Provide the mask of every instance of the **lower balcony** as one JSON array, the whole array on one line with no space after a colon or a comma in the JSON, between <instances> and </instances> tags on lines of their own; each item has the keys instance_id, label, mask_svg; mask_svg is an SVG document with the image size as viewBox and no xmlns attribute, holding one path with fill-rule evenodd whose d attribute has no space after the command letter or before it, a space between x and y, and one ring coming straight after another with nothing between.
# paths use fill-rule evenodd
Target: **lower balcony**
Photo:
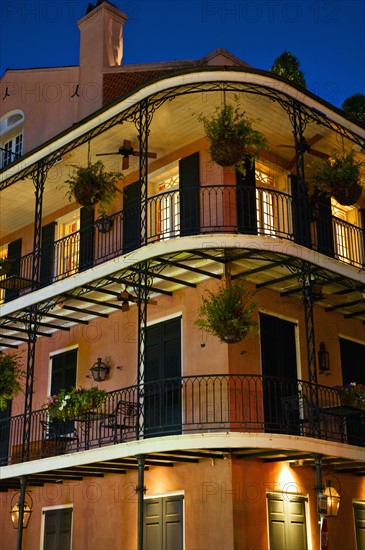
<instances>
[{"instance_id":1,"label":"lower balcony","mask_svg":"<svg viewBox=\"0 0 365 550\"><path fill-rule=\"evenodd\" d=\"M191 376L157 381L121 389L108 393L100 409L87 411L74 418L70 416L67 420L51 419L45 410L38 410L31 413L30 432L30 442L27 456L24 451L23 439L24 415L19 415L3 420L0 425L0 457L2 466L53 456L78 452L133 441L164 436L228 432L251 434L267 433L318 439L365 447L365 402L344 400L336 390L328 387L310 384L304 381L278 379L280 378L238 374L234 375L213 375Z\"/></svg>"}]
</instances>

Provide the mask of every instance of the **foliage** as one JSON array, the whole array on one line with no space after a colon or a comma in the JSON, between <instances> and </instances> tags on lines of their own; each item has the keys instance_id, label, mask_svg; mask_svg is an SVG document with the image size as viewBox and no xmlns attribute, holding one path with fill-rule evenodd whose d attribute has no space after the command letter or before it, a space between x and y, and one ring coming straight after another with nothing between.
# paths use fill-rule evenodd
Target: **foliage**
<instances>
[{"instance_id":1,"label":"foliage","mask_svg":"<svg viewBox=\"0 0 365 550\"><path fill-rule=\"evenodd\" d=\"M96 409L100 409L103 400L107 393L106 391L100 389L96 386L89 388L78 388L73 387L69 390L61 389L57 395L50 396L44 406L51 417L58 418L64 420L74 419L80 416L89 410Z\"/></svg>"},{"instance_id":2,"label":"foliage","mask_svg":"<svg viewBox=\"0 0 365 550\"><path fill-rule=\"evenodd\" d=\"M261 132L253 129L252 125L254 120L246 118L244 112L241 112L239 106L234 107L232 104L226 104L222 107L217 107L214 112L213 116L207 117L201 114L197 119L204 124L205 133L210 143L209 153L214 161L221 166L229 166L236 165L238 170L244 172L244 162L247 157L256 157L260 149L267 149L268 147L266 139Z\"/></svg>"},{"instance_id":3,"label":"foliage","mask_svg":"<svg viewBox=\"0 0 365 550\"><path fill-rule=\"evenodd\" d=\"M354 160L354 150L343 154L334 153L331 158L318 162L316 166L316 170L313 176L313 181L318 188L322 191L331 194L339 202L344 205L351 205L356 203L360 196L362 189L360 178L360 168L364 163Z\"/></svg>"},{"instance_id":4,"label":"foliage","mask_svg":"<svg viewBox=\"0 0 365 550\"><path fill-rule=\"evenodd\" d=\"M348 117L357 121L365 125L365 94L358 93L349 97L344 101L342 105L342 109Z\"/></svg>"},{"instance_id":5,"label":"foliage","mask_svg":"<svg viewBox=\"0 0 365 550\"><path fill-rule=\"evenodd\" d=\"M354 382L341 386L339 385L333 387L340 395L341 400L345 403L349 404L355 401L360 402L365 408L365 386L361 384Z\"/></svg>"},{"instance_id":6,"label":"foliage","mask_svg":"<svg viewBox=\"0 0 365 550\"><path fill-rule=\"evenodd\" d=\"M304 74L300 68L300 63L297 57L288 51L284 49L283 53L276 58L271 68L271 71L287 79L296 83L306 89L306 82L304 76Z\"/></svg>"},{"instance_id":7,"label":"foliage","mask_svg":"<svg viewBox=\"0 0 365 550\"><path fill-rule=\"evenodd\" d=\"M91 208L95 206L99 202L99 212L103 215L110 211L112 204L115 199L118 189L115 184L124 176L118 172L107 172L104 165L100 160L94 163L90 163L86 166L72 166L76 171L66 182L70 186L67 194L69 201L76 200L80 205Z\"/></svg>"},{"instance_id":8,"label":"foliage","mask_svg":"<svg viewBox=\"0 0 365 550\"><path fill-rule=\"evenodd\" d=\"M26 374L21 367L21 360L18 354L9 355L5 355L0 352L0 411L6 410L7 402L19 393L24 391L21 382L22 378L24 378Z\"/></svg>"},{"instance_id":9,"label":"foliage","mask_svg":"<svg viewBox=\"0 0 365 550\"><path fill-rule=\"evenodd\" d=\"M253 312L257 305L250 301L255 292L247 291L243 282L239 281L226 286L221 286L216 293L206 290L208 296L202 298L202 303L199 310L199 315L194 324L215 335L221 340L227 342L237 342L243 339L249 331L255 328L257 324L252 318Z\"/></svg>"},{"instance_id":10,"label":"foliage","mask_svg":"<svg viewBox=\"0 0 365 550\"><path fill-rule=\"evenodd\" d=\"M7 275L11 273L13 269L15 260L4 257L2 258L0 258L0 276Z\"/></svg>"}]
</instances>

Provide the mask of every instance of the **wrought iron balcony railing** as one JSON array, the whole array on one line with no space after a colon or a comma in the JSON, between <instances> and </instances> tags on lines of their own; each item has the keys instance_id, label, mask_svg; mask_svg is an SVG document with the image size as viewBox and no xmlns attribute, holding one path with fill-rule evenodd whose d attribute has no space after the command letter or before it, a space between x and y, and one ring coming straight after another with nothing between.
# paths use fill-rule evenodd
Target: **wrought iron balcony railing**
<instances>
[{"instance_id":1,"label":"wrought iron balcony railing","mask_svg":"<svg viewBox=\"0 0 365 550\"><path fill-rule=\"evenodd\" d=\"M333 216L330 212L314 215L312 221L308 220L308 230L303 231L298 225L297 211L304 208L302 202L288 194L265 188L239 187L232 185L203 186L195 189L169 191L149 198L146 205L147 217L147 244L183 236L210 233L237 233L271 237L290 240L361 269L365 269L365 230ZM0 287L7 289L5 296L6 301L16 298L20 292L28 292L62 279L140 247L141 205L137 202L123 211L118 212L103 220L96 220L94 224L57 240L35 252L15 259L13 274L0 277ZM34 259L38 253L40 269L37 281L32 282ZM302 235L311 235L310 242L303 242Z\"/></svg>"},{"instance_id":2,"label":"wrought iron balcony railing","mask_svg":"<svg viewBox=\"0 0 365 550\"><path fill-rule=\"evenodd\" d=\"M31 438L28 457L24 452L23 435L24 415L18 415L0 421L0 463L4 465L135 440L161 436L211 432L270 433L293 435L356 445L365 446L365 402L344 402L336 390L324 386L312 385L304 381L288 380L267 376L238 375L213 375L191 376L157 381L121 389L109 393L104 400L100 410L86 411L74 417L70 416L65 420L51 419L45 410L37 410L31 413Z\"/></svg>"}]
</instances>

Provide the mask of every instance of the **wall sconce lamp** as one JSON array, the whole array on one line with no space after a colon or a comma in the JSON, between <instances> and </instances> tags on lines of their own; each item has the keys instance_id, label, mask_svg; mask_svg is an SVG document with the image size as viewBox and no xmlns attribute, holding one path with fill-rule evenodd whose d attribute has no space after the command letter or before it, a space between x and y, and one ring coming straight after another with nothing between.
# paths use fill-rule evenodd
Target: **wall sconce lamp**
<instances>
[{"instance_id":1,"label":"wall sconce lamp","mask_svg":"<svg viewBox=\"0 0 365 550\"><path fill-rule=\"evenodd\" d=\"M92 377L95 382L101 382L105 381L106 377L110 370L110 367L109 367L104 363L100 357L99 357L92 367L90 368L91 376L87 375L88 379Z\"/></svg>"},{"instance_id":2,"label":"wall sconce lamp","mask_svg":"<svg viewBox=\"0 0 365 550\"><path fill-rule=\"evenodd\" d=\"M339 509L341 497L335 488L331 484L331 480L326 480L326 486L322 493L326 496L326 502L327 506L325 515L328 517L337 517Z\"/></svg>"},{"instance_id":3,"label":"wall sconce lamp","mask_svg":"<svg viewBox=\"0 0 365 550\"><path fill-rule=\"evenodd\" d=\"M11 512L10 510L12 524L15 529L18 529L19 525L20 513L20 505L21 507L20 498L20 492L16 492L13 496L11 503ZM32 511L33 503L32 499L29 493L26 493L26 497L30 501L24 501L23 510L23 515L22 528L26 529L28 525ZM18 501L14 503L15 497L18 497Z\"/></svg>"},{"instance_id":4,"label":"wall sconce lamp","mask_svg":"<svg viewBox=\"0 0 365 550\"><path fill-rule=\"evenodd\" d=\"M320 342L318 354L319 372L320 374L324 374L328 375L330 372L330 365L329 354L327 350L326 349L325 342Z\"/></svg>"}]
</instances>

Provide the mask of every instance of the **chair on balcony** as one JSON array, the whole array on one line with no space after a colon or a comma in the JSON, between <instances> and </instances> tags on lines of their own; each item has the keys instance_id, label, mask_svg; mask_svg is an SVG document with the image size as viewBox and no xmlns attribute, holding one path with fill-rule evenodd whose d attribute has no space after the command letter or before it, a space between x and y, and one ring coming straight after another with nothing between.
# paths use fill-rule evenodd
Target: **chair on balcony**
<instances>
[{"instance_id":1,"label":"chair on balcony","mask_svg":"<svg viewBox=\"0 0 365 550\"><path fill-rule=\"evenodd\" d=\"M79 451L79 438L73 422L62 422L58 420L47 419L45 420L40 420L42 427L42 458L65 454L71 450L75 442L76 445L76 450Z\"/></svg>"},{"instance_id":2,"label":"chair on balcony","mask_svg":"<svg viewBox=\"0 0 365 550\"><path fill-rule=\"evenodd\" d=\"M305 435L306 431L308 432L310 427L310 416L309 414L310 410L308 398L300 390L296 394L282 397L282 401L284 412L284 417L286 425L286 433L296 435Z\"/></svg>"},{"instance_id":3,"label":"chair on balcony","mask_svg":"<svg viewBox=\"0 0 365 550\"><path fill-rule=\"evenodd\" d=\"M126 440L128 433L136 433L137 414L138 408L138 403L124 400L126 399L122 399L118 401L116 406L112 412L108 414L104 414L99 426L99 445L106 439L112 438L114 444L120 443Z\"/></svg>"}]
</instances>

